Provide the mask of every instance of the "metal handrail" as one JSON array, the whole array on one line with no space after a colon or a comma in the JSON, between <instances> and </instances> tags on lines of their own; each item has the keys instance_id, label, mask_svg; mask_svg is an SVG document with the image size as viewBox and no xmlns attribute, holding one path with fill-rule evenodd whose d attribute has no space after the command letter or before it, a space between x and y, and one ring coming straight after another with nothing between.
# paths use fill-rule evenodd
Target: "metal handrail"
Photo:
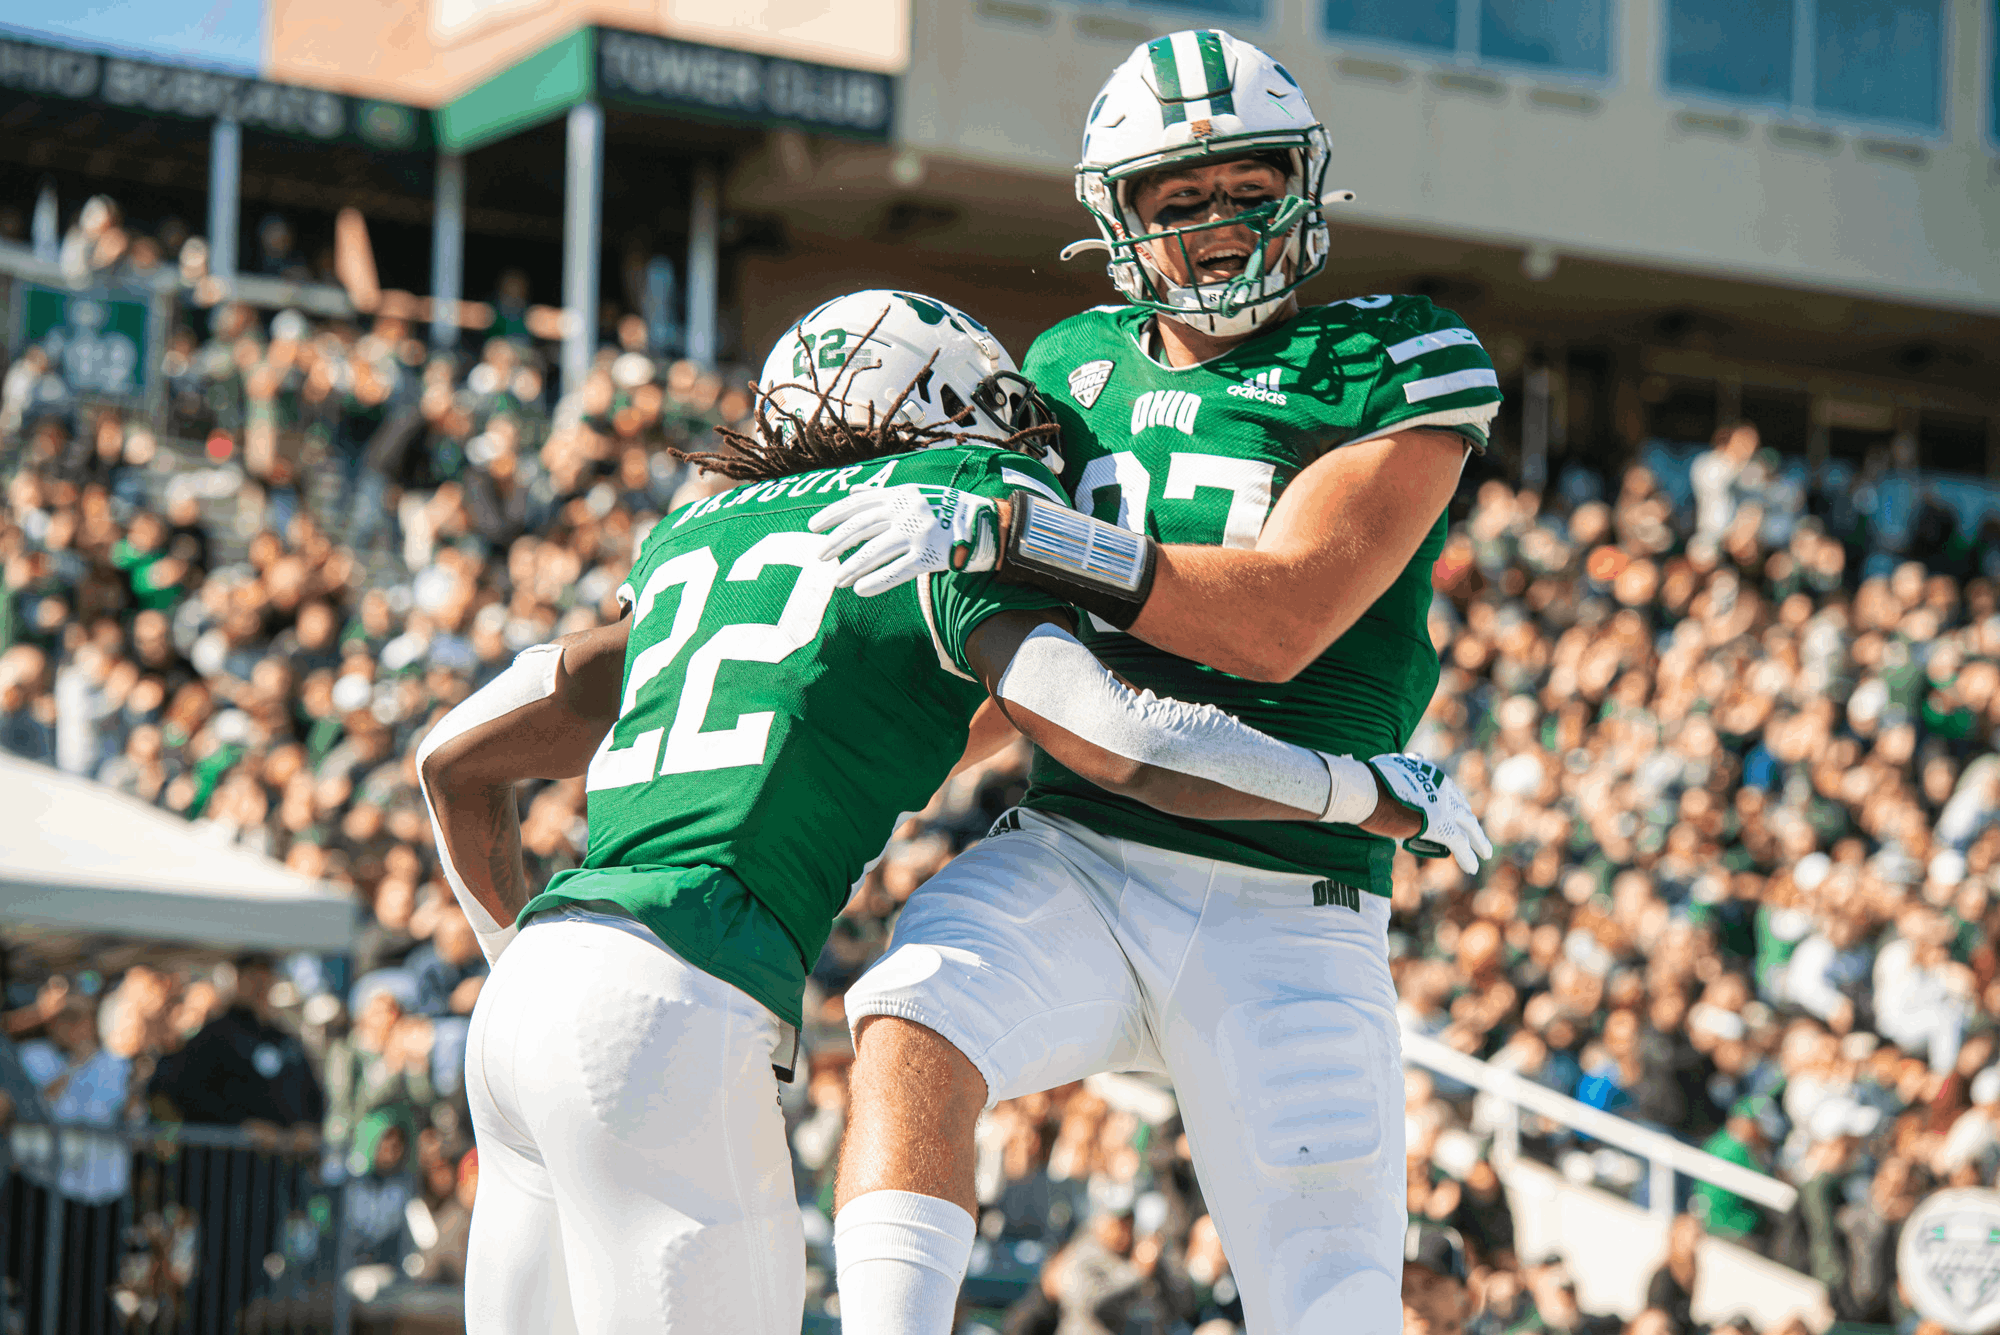
<instances>
[{"instance_id":1,"label":"metal handrail","mask_svg":"<svg viewBox=\"0 0 2000 1335\"><path fill-rule=\"evenodd\" d=\"M1781 1180L1728 1161L1544 1087L1515 1073L1457 1051L1434 1038L1406 1032L1402 1037L1404 1059L1492 1095L1506 1103L1513 1112L1508 1129L1512 1130L1522 1108L1647 1160L1653 1171L1652 1210L1669 1217L1673 1212L1672 1176L1676 1173L1717 1186L1783 1214L1791 1209L1798 1196L1797 1188ZM1511 1154L1516 1136L1508 1134L1506 1149Z\"/></svg>"},{"instance_id":2,"label":"metal handrail","mask_svg":"<svg viewBox=\"0 0 2000 1335\"><path fill-rule=\"evenodd\" d=\"M332 1207L331 1221L312 1215L319 1228L299 1275L277 1291L277 1300L296 1303L324 1286L333 1332L346 1335L354 1297L344 1279L351 1268L353 1239L345 1225L347 1185L338 1178L318 1175L340 1147L313 1138L309 1143L252 1133L241 1126L150 1122L105 1124L20 1116L0 1125L0 1203L17 1179L46 1190L39 1248L20 1254L39 1258L40 1335L58 1335L66 1274L75 1266L104 1263L66 1249L65 1213L72 1194L61 1178L72 1150L123 1150L155 1156L159 1162L210 1152L250 1152L264 1166L284 1161L311 1175L302 1184L310 1196L326 1196ZM224 1178L215 1174L219 1160L200 1160L208 1168L176 1187L159 1174L152 1181L153 1207L164 1203L163 1189L174 1194L173 1205L202 1213L204 1192L222 1192ZM291 1195L294 1180L284 1174L258 1174L254 1180L263 1184L268 1222L275 1230L308 1199ZM206 1308L209 1318L227 1314L233 1301L256 1302L272 1296L239 1286L244 1270L238 1264L201 1282L222 1284L220 1305ZM115 1198L124 1224L143 1209L140 1171L135 1167ZM14 1244L6 1235L10 1211L0 1207L0 1244ZM229 1227L240 1230L246 1223L240 1196ZM296 1259L287 1240L276 1240L282 1258ZM185 1275L175 1288L175 1304L187 1298ZM197 1330L218 1329L189 1314ZM323 1239L331 1229L330 1269ZM124 1247L122 1224L113 1246ZM269 1272L273 1283L288 1269ZM112 1280L119 1274L113 1257Z\"/></svg>"}]
</instances>

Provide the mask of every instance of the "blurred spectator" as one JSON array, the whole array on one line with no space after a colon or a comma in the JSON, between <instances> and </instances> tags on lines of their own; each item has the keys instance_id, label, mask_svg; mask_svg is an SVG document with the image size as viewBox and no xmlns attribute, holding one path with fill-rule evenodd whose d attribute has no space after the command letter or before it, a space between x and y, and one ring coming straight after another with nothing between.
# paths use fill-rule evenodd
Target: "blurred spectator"
<instances>
[{"instance_id":1,"label":"blurred spectator","mask_svg":"<svg viewBox=\"0 0 2000 1335\"><path fill-rule=\"evenodd\" d=\"M98 1031L98 1007L93 999L70 991L46 1022L48 1037L23 1043L18 1055L58 1122L116 1129L123 1121L131 1070L129 1059L102 1046ZM64 1158L58 1184L65 1195L94 1205L117 1201L124 1193L129 1175L129 1157L121 1142L109 1139L71 1146Z\"/></svg>"},{"instance_id":2,"label":"blurred spectator","mask_svg":"<svg viewBox=\"0 0 2000 1335\"><path fill-rule=\"evenodd\" d=\"M429 1020L409 1014L417 990L408 975L389 970L365 975L355 986L352 1032L329 1042L324 1061L327 1098L325 1133L330 1143L347 1143L365 1119L384 1109L411 1121L434 1102L435 1091L431 1076L432 1029Z\"/></svg>"},{"instance_id":3,"label":"blurred spectator","mask_svg":"<svg viewBox=\"0 0 2000 1335\"><path fill-rule=\"evenodd\" d=\"M161 1064L149 1092L159 1120L254 1126L276 1131L284 1128L316 1138L326 1111L323 1092L297 1036L279 1025L271 999L274 963L268 955L245 955L236 960L234 997L220 1014L203 1025L171 1063Z\"/></svg>"},{"instance_id":4,"label":"blurred spectator","mask_svg":"<svg viewBox=\"0 0 2000 1335\"><path fill-rule=\"evenodd\" d=\"M1412 1223L1406 1242L1401 1286L1404 1335L1459 1335L1465 1328L1469 1311L1466 1289L1466 1259L1461 1239L1450 1229L1431 1224Z\"/></svg>"},{"instance_id":5,"label":"blurred spectator","mask_svg":"<svg viewBox=\"0 0 2000 1335\"><path fill-rule=\"evenodd\" d=\"M1105 1209L1089 1217L1079 1235L1057 1262L1060 1318L1056 1335L1115 1335L1125 1329L1128 1312L1138 1299L1159 1258L1157 1240L1136 1240L1132 1216L1127 1210Z\"/></svg>"},{"instance_id":6,"label":"blurred spectator","mask_svg":"<svg viewBox=\"0 0 2000 1335\"><path fill-rule=\"evenodd\" d=\"M457 1162L441 1154L436 1161L445 1191L434 1192L427 1176L424 1206L419 1217L428 1224L428 1237L416 1239L420 1248L414 1276L428 1282L463 1285L470 1227L477 1191L479 1168L477 1150L467 1150Z\"/></svg>"},{"instance_id":7,"label":"blurred spectator","mask_svg":"<svg viewBox=\"0 0 2000 1335\"><path fill-rule=\"evenodd\" d=\"M1703 1233L1702 1222L1691 1215L1676 1216L1670 1230L1667 1258L1650 1279L1646 1293L1646 1307L1664 1314L1668 1327L1667 1335L1692 1335L1697 1328L1691 1311L1699 1263L1698 1249Z\"/></svg>"},{"instance_id":8,"label":"blurred spectator","mask_svg":"<svg viewBox=\"0 0 2000 1335\"><path fill-rule=\"evenodd\" d=\"M1702 1146L1703 1150L1733 1164L1762 1171L1768 1168L1766 1129L1778 1115L1770 1100L1757 1095L1740 1100L1721 1127ZM1749 1239L1762 1224L1762 1216L1756 1204L1719 1186L1706 1182L1695 1185L1692 1203L1693 1215L1714 1235L1737 1242Z\"/></svg>"},{"instance_id":9,"label":"blurred spectator","mask_svg":"<svg viewBox=\"0 0 2000 1335\"><path fill-rule=\"evenodd\" d=\"M402 1258L411 1252L408 1235L408 1207L418 1192L411 1166L411 1127L399 1111L378 1110L367 1115L357 1127L350 1163L351 1176L346 1189L346 1225L354 1266L374 1272L375 1288L387 1286L401 1270Z\"/></svg>"}]
</instances>

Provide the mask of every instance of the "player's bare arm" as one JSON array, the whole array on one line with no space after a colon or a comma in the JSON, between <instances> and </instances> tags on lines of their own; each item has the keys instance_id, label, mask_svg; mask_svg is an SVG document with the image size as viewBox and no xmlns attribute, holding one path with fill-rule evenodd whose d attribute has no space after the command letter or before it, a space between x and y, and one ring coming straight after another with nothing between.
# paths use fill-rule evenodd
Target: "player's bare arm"
<instances>
[{"instance_id":1,"label":"player's bare arm","mask_svg":"<svg viewBox=\"0 0 2000 1335\"><path fill-rule=\"evenodd\" d=\"M490 957L499 954L529 893L522 862L515 785L530 778L561 779L581 775L618 714L620 685L630 624L627 618L613 625L580 632L523 652L511 667L442 718L418 752L419 779L431 816L445 873Z\"/></svg>"},{"instance_id":2,"label":"player's bare arm","mask_svg":"<svg viewBox=\"0 0 2000 1335\"><path fill-rule=\"evenodd\" d=\"M969 724L966 748L946 778L956 777L959 773L992 757L1020 736L1019 731L1001 709L997 701L990 698L978 708Z\"/></svg>"},{"instance_id":3,"label":"player's bare arm","mask_svg":"<svg viewBox=\"0 0 2000 1335\"><path fill-rule=\"evenodd\" d=\"M1309 467L1281 495L1253 549L1181 545L1161 546L1152 591L1129 630L1161 649L1258 681L1287 682L1317 658L1383 594L1409 562L1453 495L1466 452L1465 438L1449 431L1417 429L1334 450Z\"/></svg>"}]
</instances>

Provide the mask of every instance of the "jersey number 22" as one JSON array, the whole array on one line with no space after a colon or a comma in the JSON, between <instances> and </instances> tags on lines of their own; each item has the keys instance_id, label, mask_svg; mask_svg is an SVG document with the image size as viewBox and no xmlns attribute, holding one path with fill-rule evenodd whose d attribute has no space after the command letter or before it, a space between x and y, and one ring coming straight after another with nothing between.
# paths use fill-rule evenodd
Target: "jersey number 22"
<instances>
[{"instance_id":1,"label":"jersey number 22","mask_svg":"<svg viewBox=\"0 0 2000 1335\"><path fill-rule=\"evenodd\" d=\"M672 725L645 729L624 746L613 746L617 725L607 736L587 769L586 789L597 792L645 783L657 775L691 773L763 764L775 715L772 711L743 712L729 728L704 728L721 665L731 661L777 664L815 640L832 596L837 563L817 560L825 539L810 533L773 533L757 541L732 564L726 578L731 581L757 580L768 566L793 566L800 571L776 623L737 623L720 626L687 656ZM641 696L676 661L698 631L720 567L710 547L703 547L673 557L652 571L634 605L632 631L636 635L669 589L680 588L667 635L639 652L629 663L619 722L631 716Z\"/></svg>"}]
</instances>

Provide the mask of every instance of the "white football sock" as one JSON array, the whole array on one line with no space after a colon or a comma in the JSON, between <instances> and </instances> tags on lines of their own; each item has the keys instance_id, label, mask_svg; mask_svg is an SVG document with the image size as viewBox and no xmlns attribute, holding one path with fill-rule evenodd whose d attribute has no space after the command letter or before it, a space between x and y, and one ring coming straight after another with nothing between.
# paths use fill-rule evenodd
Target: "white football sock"
<instances>
[{"instance_id":1,"label":"white football sock","mask_svg":"<svg viewBox=\"0 0 2000 1335\"><path fill-rule=\"evenodd\" d=\"M951 1335L959 1291L969 1262L976 1222L964 1209L950 1202L913 1192L877 1190L856 1197L837 1213L834 1224L841 1325L848 1335Z\"/></svg>"}]
</instances>

